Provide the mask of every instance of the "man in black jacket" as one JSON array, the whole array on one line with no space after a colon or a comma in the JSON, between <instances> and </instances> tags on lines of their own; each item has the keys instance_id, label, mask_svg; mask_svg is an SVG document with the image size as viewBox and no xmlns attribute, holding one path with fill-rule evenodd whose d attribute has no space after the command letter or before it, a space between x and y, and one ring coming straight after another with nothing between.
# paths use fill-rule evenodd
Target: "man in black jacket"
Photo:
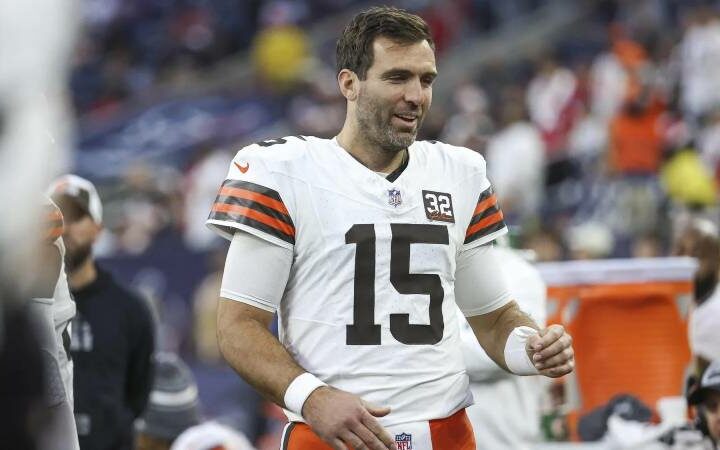
<instances>
[{"instance_id":1,"label":"man in black jacket","mask_svg":"<svg viewBox=\"0 0 720 450\"><path fill-rule=\"evenodd\" d=\"M702 429L705 435L711 439L716 448L720 448L720 359L712 362L702 375L700 382L697 386L690 394L688 400L691 405L695 405L698 410L698 415L702 420Z\"/></svg>"},{"instance_id":2,"label":"man in black jacket","mask_svg":"<svg viewBox=\"0 0 720 450\"><path fill-rule=\"evenodd\" d=\"M77 314L72 323L71 353L75 367L74 389L75 401L74 409L81 450L131 450L133 443L133 420L140 416L145 408L152 385L152 355L154 347L154 322L147 302L118 284L111 275L98 266L92 255L92 248L102 229L102 206L95 187L89 181L73 175L67 175L55 181L51 188L52 196L65 216L65 232L63 237L66 248L66 263L69 285L77 306Z\"/></svg>"}]
</instances>

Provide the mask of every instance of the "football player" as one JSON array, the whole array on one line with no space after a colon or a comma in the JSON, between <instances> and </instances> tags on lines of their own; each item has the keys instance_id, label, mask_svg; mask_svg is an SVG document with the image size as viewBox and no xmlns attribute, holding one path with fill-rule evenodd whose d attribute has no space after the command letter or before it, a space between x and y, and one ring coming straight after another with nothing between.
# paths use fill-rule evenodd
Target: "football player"
<instances>
[{"instance_id":1,"label":"football player","mask_svg":"<svg viewBox=\"0 0 720 450\"><path fill-rule=\"evenodd\" d=\"M35 323L45 370L46 389L45 396L48 415L48 425L43 431L40 441L40 448L80 449L73 414L73 371L72 362L69 356L70 335L69 326L76 311L74 302L69 291L64 265L65 248L62 239L64 228L63 217L59 209L50 199L46 199L43 208L43 232L39 267L32 285L32 298L29 304L30 315Z\"/></svg>"},{"instance_id":2,"label":"football player","mask_svg":"<svg viewBox=\"0 0 720 450\"><path fill-rule=\"evenodd\" d=\"M218 307L218 338L223 356L238 373L272 401L284 407L290 421L283 436L284 449L475 449L473 432L464 410L472 401L460 343L456 303L467 318L479 342L497 364L515 374L560 377L574 368L571 338L560 325L542 329L513 302L495 261L492 240L506 232L503 216L486 175L485 160L475 151L431 141L416 141L416 135L431 103L433 82L437 74L433 42L424 20L396 8L374 7L353 17L337 44L338 85L348 104L345 125L336 137L329 140L299 135L252 144L236 154L208 219L208 224L230 241ZM275 312L279 318L279 341L267 330Z\"/></svg>"}]
</instances>

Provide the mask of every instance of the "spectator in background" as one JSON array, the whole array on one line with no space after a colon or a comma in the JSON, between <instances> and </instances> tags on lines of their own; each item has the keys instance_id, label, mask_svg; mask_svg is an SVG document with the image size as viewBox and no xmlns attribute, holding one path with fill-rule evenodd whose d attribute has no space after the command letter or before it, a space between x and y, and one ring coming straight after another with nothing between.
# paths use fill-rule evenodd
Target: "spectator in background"
<instances>
[{"instance_id":1,"label":"spectator in background","mask_svg":"<svg viewBox=\"0 0 720 450\"><path fill-rule=\"evenodd\" d=\"M466 409L475 433L478 449L509 450L526 450L540 440L541 404L544 388L548 385L547 380L537 377L520 377L505 371L492 361L479 344L466 321L462 321L461 327L462 347L471 389L475 403ZM546 287L537 270L516 251L506 247L497 247L498 257L502 262L503 274L510 281L511 293L523 311L529 314L539 326L546 326Z\"/></svg>"},{"instance_id":2,"label":"spectator in background","mask_svg":"<svg viewBox=\"0 0 720 450\"><path fill-rule=\"evenodd\" d=\"M155 355L154 360L155 373L149 400L146 410L136 422L135 426L136 432L135 450L169 450L174 440L184 431L200 423L200 411L197 386L191 371L187 366L176 354L162 352Z\"/></svg>"},{"instance_id":3,"label":"spectator in background","mask_svg":"<svg viewBox=\"0 0 720 450\"><path fill-rule=\"evenodd\" d=\"M720 360L714 360L700 377L693 375L688 381L688 391L686 395L688 404L695 407L696 413L694 419L670 430L660 437L659 441L667 446L661 448L695 450L714 450L719 448L720 444Z\"/></svg>"},{"instance_id":4,"label":"spectator in background","mask_svg":"<svg viewBox=\"0 0 720 450\"><path fill-rule=\"evenodd\" d=\"M712 175L716 183L720 182L720 103L710 112L706 116L705 125L702 130L698 133L698 149L704 164Z\"/></svg>"},{"instance_id":5,"label":"spectator in background","mask_svg":"<svg viewBox=\"0 0 720 450\"><path fill-rule=\"evenodd\" d=\"M632 244L631 255L632 258L649 258L660 257L665 254L662 243L663 241L660 235L654 232L648 232L640 235L635 238Z\"/></svg>"},{"instance_id":6,"label":"spectator in background","mask_svg":"<svg viewBox=\"0 0 720 450\"><path fill-rule=\"evenodd\" d=\"M453 93L453 105L457 112L446 120L442 129L440 140L455 145L471 148L484 154L488 138L494 130L495 126L489 114L489 100L485 91L475 83L465 82L456 88Z\"/></svg>"},{"instance_id":7,"label":"spectator in background","mask_svg":"<svg viewBox=\"0 0 720 450\"><path fill-rule=\"evenodd\" d=\"M664 135L660 120L665 110L665 106L651 76L651 65L645 50L641 45L621 35L621 31L616 28L612 51L624 73L622 88L622 95L617 106L616 114L610 119L608 161L611 173L626 175L650 175L658 173L663 149L663 139ZM595 94L603 96L604 92L600 91Z\"/></svg>"},{"instance_id":8,"label":"spectator in background","mask_svg":"<svg viewBox=\"0 0 720 450\"><path fill-rule=\"evenodd\" d=\"M198 250L206 250L211 248L218 238L203 224L208 202L217 195L217 180L222 180L227 172L227 152L219 149L205 148L198 154L197 161L186 173L184 183L183 233L185 242L188 247Z\"/></svg>"},{"instance_id":9,"label":"spectator in background","mask_svg":"<svg viewBox=\"0 0 720 450\"><path fill-rule=\"evenodd\" d=\"M529 121L523 107L522 90L509 88L500 101L500 131L491 138L486 151L488 177L493 181L499 201L503 206L509 224L526 221L536 217L543 199L544 189L545 147L542 137L535 125Z\"/></svg>"},{"instance_id":10,"label":"spectator in background","mask_svg":"<svg viewBox=\"0 0 720 450\"><path fill-rule=\"evenodd\" d=\"M683 146L675 152L671 158L664 165L661 172L661 181L666 194L676 205L693 207L712 208L717 204L717 184L708 165L704 164L699 154L694 148Z\"/></svg>"},{"instance_id":11,"label":"spectator in background","mask_svg":"<svg viewBox=\"0 0 720 450\"><path fill-rule=\"evenodd\" d=\"M522 240L523 242L522 248L526 248L532 251L536 256L537 262L546 262L559 261L565 259L566 250L562 239L561 234L558 230L550 228L541 228L532 231L524 235Z\"/></svg>"},{"instance_id":12,"label":"spectator in background","mask_svg":"<svg viewBox=\"0 0 720 450\"><path fill-rule=\"evenodd\" d=\"M702 6L691 12L691 23L686 31L680 44L681 82L681 105L691 123L696 124L703 115L720 104L720 21L714 8L710 6Z\"/></svg>"},{"instance_id":13,"label":"spectator in background","mask_svg":"<svg viewBox=\"0 0 720 450\"><path fill-rule=\"evenodd\" d=\"M307 68L308 58L310 54L310 43L305 31L295 24L302 12L298 10L302 2L278 1L269 3L261 14L265 27L258 32L253 43L253 61L256 69L265 82L271 87L282 91L293 87L301 78L302 74Z\"/></svg>"},{"instance_id":14,"label":"spectator in background","mask_svg":"<svg viewBox=\"0 0 720 450\"><path fill-rule=\"evenodd\" d=\"M673 253L678 256L688 256L698 258L699 265L694 277L694 299L695 307L691 314L689 329L691 350L694 356L696 373L701 373L708 365L710 361L720 360L720 290L717 289L720 266L720 241L716 225L704 219L692 219L681 231L676 240Z\"/></svg>"},{"instance_id":15,"label":"spectator in background","mask_svg":"<svg viewBox=\"0 0 720 450\"><path fill-rule=\"evenodd\" d=\"M292 124L293 129L302 135L311 135L331 138L342 125L345 105L344 99L334 87L335 73L329 68L316 61L314 67L305 73L303 84L299 86L297 95L293 96L288 109L288 117Z\"/></svg>"},{"instance_id":16,"label":"spectator in background","mask_svg":"<svg viewBox=\"0 0 720 450\"><path fill-rule=\"evenodd\" d=\"M137 161L127 168L119 185L122 191L121 220L114 224L114 251L132 255L142 255L164 238L175 240L180 226L183 222L182 176L176 168L169 166L152 166L143 161Z\"/></svg>"},{"instance_id":17,"label":"spectator in background","mask_svg":"<svg viewBox=\"0 0 720 450\"><path fill-rule=\"evenodd\" d=\"M648 92L637 92L630 94L620 112L610 123L610 129L608 159L608 165L611 173L623 175L652 175L657 174L662 160L663 146L663 134L660 120L664 110L664 106Z\"/></svg>"},{"instance_id":18,"label":"spectator in background","mask_svg":"<svg viewBox=\"0 0 720 450\"><path fill-rule=\"evenodd\" d=\"M144 410L150 390L152 373L151 357L154 347L154 324L149 308L145 301L118 284L110 275L97 265L92 254L92 248L102 229L102 205L94 185L85 179L72 175L66 175L53 182L50 189L67 222L63 238L67 251L65 256L70 288L77 304L77 314L73 322L71 352L75 366L75 417L82 450L103 449L123 450L132 448L132 423Z\"/></svg>"},{"instance_id":19,"label":"spectator in background","mask_svg":"<svg viewBox=\"0 0 720 450\"><path fill-rule=\"evenodd\" d=\"M609 32L611 44L610 50L597 56L592 65L590 79L590 100L592 113L605 123L609 122L620 110L627 95L629 80L629 72L647 62L647 54L643 47L636 42L628 38L624 29L619 24L613 24L610 28Z\"/></svg>"},{"instance_id":20,"label":"spectator in background","mask_svg":"<svg viewBox=\"0 0 720 450\"><path fill-rule=\"evenodd\" d=\"M447 1L441 2L428 2L429 5L423 10L418 13L427 23L434 40L436 52L439 56L444 53L457 35L462 31L463 25L466 19L466 12L462 11L462 1Z\"/></svg>"},{"instance_id":21,"label":"spectator in background","mask_svg":"<svg viewBox=\"0 0 720 450\"><path fill-rule=\"evenodd\" d=\"M568 138L568 152L570 157L578 161L582 166L587 175L593 174L602 161L607 146L608 132L607 123L596 115L587 110L585 106L578 108L578 118L577 123L571 132Z\"/></svg>"},{"instance_id":22,"label":"spectator in background","mask_svg":"<svg viewBox=\"0 0 720 450\"><path fill-rule=\"evenodd\" d=\"M689 399L689 403L698 407L698 414L705 423L704 434L710 438L717 449L720 444L720 360L714 360L704 372L699 385L697 389L690 394Z\"/></svg>"},{"instance_id":23,"label":"spectator in background","mask_svg":"<svg viewBox=\"0 0 720 450\"><path fill-rule=\"evenodd\" d=\"M570 258L574 260L601 259L609 257L612 253L615 244L613 235L609 227L599 222L589 221L584 223L568 227L567 234L568 245L570 252Z\"/></svg>"},{"instance_id":24,"label":"spectator in background","mask_svg":"<svg viewBox=\"0 0 720 450\"><path fill-rule=\"evenodd\" d=\"M609 189L614 191L614 204L610 205L609 218L613 223L613 231L623 238L652 230L658 226L660 205L662 197L657 176L662 162L664 147L664 121L665 106L650 80L644 78L639 65L629 72L624 103L619 113L610 121L607 158L607 171L613 178ZM626 211L634 211L632 215L625 214Z\"/></svg>"},{"instance_id":25,"label":"spectator in background","mask_svg":"<svg viewBox=\"0 0 720 450\"><path fill-rule=\"evenodd\" d=\"M562 152L566 150L567 138L574 124L578 102L579 86L577 78L571 70L560 65L554 55L546 54L539 60L537 73L528 86L526 98L530 119L540 130L545 141L549 159L555 159L563 157Z\"/></svg>"},{"instance_id":26,"label":"spectator in background","mask_svg":"<svg viewBox=\"0 0 720 450\"><path fill-rule=\"evenodd\" d=\"M174 354L168 353L160 353L155 356L156 369L153 388L147 410L136 424L137 435L136 450L203 450L212 449L235 450L253 450L252 446L242 434L216 422L201 423L201 417L197 386L191 371L183 361Z\"/></svg>"}]
</instances>

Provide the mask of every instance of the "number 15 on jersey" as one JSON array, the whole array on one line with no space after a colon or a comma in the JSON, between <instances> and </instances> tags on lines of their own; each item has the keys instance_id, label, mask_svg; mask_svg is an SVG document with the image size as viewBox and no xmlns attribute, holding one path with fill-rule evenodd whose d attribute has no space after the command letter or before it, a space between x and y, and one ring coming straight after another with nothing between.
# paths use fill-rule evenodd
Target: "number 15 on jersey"
<instances>
[{"instance_id":1,"label":"number 15 on jersey","mask_svg":"<svg viewBox=\"0 0 720 450\"><path fill-rule=\"evenodd\" d=\"M449 245L448 229L445 225L423 224L391 224L391 232L390 283L399 294L424 294L430 297L429 313L430 319L429 324L411 324L407 313L390 314L390 330L393 337L399 342L409 345L431 345L442 341L444 329L444 321L442 313L444 294L440 276L436 274L410 274L410 244L430 244ZM347 345L381 345L381 326L375 323L375 257L376 237L374 224L355 224L345 234L345 244L356 244L355 262L353 323L346 326L347 336L346 341Z\"/></svg>"}]
</instances>

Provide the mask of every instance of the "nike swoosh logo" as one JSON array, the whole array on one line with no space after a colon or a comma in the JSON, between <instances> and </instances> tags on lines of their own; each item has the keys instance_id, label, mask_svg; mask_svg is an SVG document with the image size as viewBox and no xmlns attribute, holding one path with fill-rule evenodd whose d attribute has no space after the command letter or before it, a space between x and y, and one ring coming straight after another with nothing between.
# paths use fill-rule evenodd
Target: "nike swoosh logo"
<instances>
[{"instance_id":1,"label":"nike swoosh logo","mask_svg":"<svg viewBox=\"0 0 720 450\"><path fill-rule=\"evenodd\" d=\"M241 173L246 173L249 169L249 163L247 163L243 166L242 166L236 162L234 162L235 166L238 168Z\"/></svg>"}]
</instances>

